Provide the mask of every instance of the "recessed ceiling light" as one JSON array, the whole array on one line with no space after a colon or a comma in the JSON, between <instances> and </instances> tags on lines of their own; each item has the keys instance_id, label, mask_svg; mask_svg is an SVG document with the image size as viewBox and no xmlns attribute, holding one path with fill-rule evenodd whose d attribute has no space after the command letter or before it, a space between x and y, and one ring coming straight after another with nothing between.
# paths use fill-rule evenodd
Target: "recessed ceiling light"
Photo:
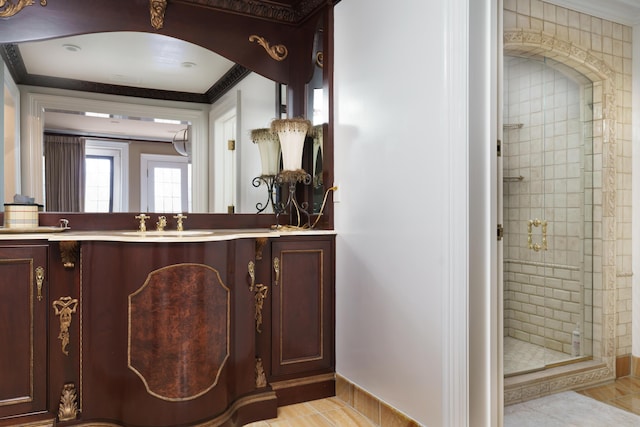
<instances>
[{"instance_id":1,"label":"recessed ceiling light","mask_svg":"<svg viewBox=\"0 0 640 427\"><path fill-rule=\"evenodd\" d=\"M62 45L65 50L72 52L76 52L81 50L82 48L79 46L72 44L64 44Z\"/></svg>"},{"instance_id":2,"label":"recessed ceiling light","mask_svg":"<svg viewBox=\"0 0 640 427\"><path fill-rule=\"evenodd\" d=\"M197 66L197 64L193 62L184 62L180 65L184 68L191 68Z\"/></svg>"}]
</instances>

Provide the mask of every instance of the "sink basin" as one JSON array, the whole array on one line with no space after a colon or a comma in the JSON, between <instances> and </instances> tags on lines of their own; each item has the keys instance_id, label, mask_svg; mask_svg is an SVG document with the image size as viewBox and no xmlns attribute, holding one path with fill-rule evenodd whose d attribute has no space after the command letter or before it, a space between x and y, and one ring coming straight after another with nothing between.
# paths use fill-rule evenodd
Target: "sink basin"
<instances>
[{"instance_id":1,"label":"sink basin","mask_svg":"<svg viewBox=\"0 0 640 427\"><path fill-rule=\"evenodd\" d=\"M153 230L149 230L144 232L138 231L126 231L121 233L126 236L145 237L190 237L209 236L215 233L213 231L205 230L182 230L184 231L170 230L159 231Z\"/></svg>"}]
</instances>

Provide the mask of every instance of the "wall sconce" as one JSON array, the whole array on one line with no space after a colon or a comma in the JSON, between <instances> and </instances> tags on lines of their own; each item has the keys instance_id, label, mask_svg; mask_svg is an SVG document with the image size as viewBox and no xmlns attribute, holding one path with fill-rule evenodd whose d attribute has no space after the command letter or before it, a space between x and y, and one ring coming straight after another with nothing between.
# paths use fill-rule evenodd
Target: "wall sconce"
<instances>
[{"instance_id":1,"label":"wall sconce","mask_svg":"<svg viewBox=\"0 0 640 427\"><path fill-rule=\"evenodd\" d=\"M258 202L256 205L257 213L262 213L270 204L276 212L274 185L275 178L279 171L280 157L281 150L278 135L269 128L263 128L259 129L255 129L251 131L251 139L258 147L260 154L262 172L260 176L253 178L252 185L257 188L263 183L267 186L268 198L267 202L263 204Z\"/></svg>"},{"instance_id":2,"label":"wall sconce","mask_svg":"<svg viewBox=\"0 0 640 427\"><path fill-rule=\"evenodd\" d=\"M277 205L276 214L276 227L280 227L279 222L279 215L288 211L293 218L295 212L297 226L301 226L301 214L307 217L306 226L310 227L310 215L307 210L309 206L307 202L300 204L296 198L296 186L298 182L308 185L311 183L311 175L302 169L302 160L304 144L307 133L311 128L311 121L300 118L294 118L290 119L276 119L271 122L271 130L278 135L282 152L283 164L283 170L277 174L275 180L278 185L288 184L288 195L286 203L281 202Z\"/></svg>"},{"instance_id":3,"label":"wall sconce","mask_svg":"<svg viewBox=\"0 0 640 427\"><path fill-rule=\"evenodd\" d=\"M272 121L271 126L271 130L278 134L282 151L283 161L283 171L300 171L304 172L301 167L303 151L306 134L311 127L311 121L299 118L291 119L277 119Z\"/></svg>"}]
</instances>

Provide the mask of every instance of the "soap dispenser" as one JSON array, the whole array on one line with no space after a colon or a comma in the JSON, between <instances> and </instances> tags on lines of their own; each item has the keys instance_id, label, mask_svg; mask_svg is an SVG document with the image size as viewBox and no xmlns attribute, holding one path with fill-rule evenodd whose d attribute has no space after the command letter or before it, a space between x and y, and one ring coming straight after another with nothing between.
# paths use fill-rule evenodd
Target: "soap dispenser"
<instances>
[{"instance_id":1,"label":"soap dispenser","mask_svg":"<svg viewBox=\"0 0 640 427\"><path fill-rule=\"evenodd\" d=\"M572 357L576 357L580 356L581 348L580 350L581 344L581 339L580 326L577 322L576 327L572 333Z\"/></svg>"}]
</instances>

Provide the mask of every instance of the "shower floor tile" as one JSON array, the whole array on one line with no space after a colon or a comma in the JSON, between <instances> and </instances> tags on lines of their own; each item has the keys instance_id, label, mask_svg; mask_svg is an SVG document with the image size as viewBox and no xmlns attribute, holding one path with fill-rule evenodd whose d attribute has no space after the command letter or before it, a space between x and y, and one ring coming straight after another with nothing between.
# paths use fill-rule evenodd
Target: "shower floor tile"
<instances>
[{"instance_id":1,"label":"shower floor tile","mask_svg":"<svg viewBox=\"0 0 640 427\"><path fill-rule=\"evenodd\" d=\"M508 375L520 372L524 372L543 368L547 365L570 359L571 355L549 349L545 349L544 347L523 341L510 337L504 337L504 374Z\"/></svg>"}]
</instances>

